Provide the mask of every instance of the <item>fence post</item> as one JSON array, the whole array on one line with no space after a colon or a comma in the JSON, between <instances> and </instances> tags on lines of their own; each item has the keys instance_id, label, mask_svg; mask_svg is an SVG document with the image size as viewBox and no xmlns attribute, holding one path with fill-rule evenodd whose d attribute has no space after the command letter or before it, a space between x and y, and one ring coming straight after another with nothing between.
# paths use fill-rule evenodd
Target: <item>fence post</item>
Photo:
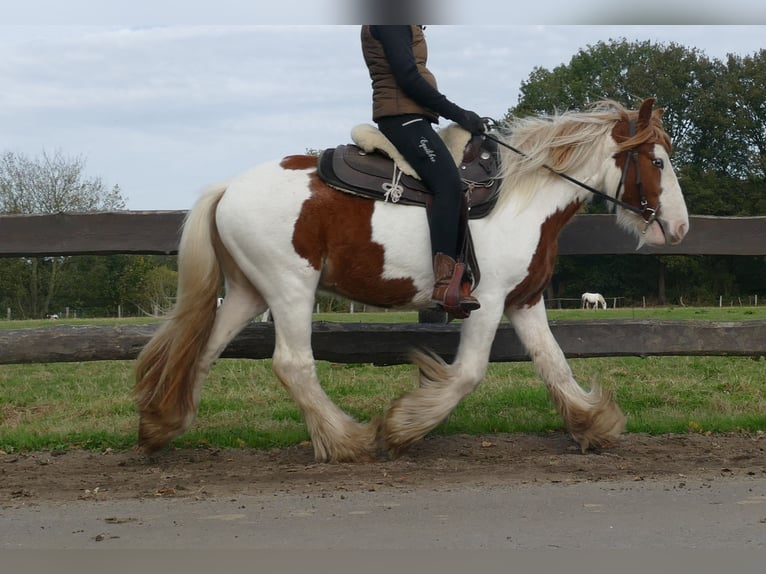
<instances>
[{"instance_id":1,"label":"fence post","mask_svg":"<svg viewBox=\"0 0 766 574\"><path fill-rule=\"evenodd\" d=\"M9 306L7 309L7 320L10 321L11 319L11 309Z\"/></svg>"}]
</instances>

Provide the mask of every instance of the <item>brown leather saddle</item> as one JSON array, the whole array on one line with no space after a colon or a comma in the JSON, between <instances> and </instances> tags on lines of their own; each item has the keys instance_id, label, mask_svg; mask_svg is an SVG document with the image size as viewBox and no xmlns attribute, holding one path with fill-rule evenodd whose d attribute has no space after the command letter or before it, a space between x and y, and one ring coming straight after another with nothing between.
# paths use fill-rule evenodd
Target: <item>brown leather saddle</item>
<instances>
[{"instance_id":1,"label":"brown leather saddle","mask_svg":"<svg viewBox=\"0 0 766 574\"><path fill-rule=\"evenodd\" d=\"M320 154L318 164L318 175L325 183L338 190L372 199L408 205L428 206L433 195L419 179L403 173L397 179L393 160L382 152L376 151L369 153L352 143L324 150ZM481 136L474 136L465 147L462 161L459 166L468 215L468 219L479 219L490 213L498 198L499 184L498 175L499 163L496 143Z\"/></svg>"},{"instance_id":2,"label":"brown leather saddle","mask_svg":"<svg viewBox=\"0 0 766 574\"><path fill-rule=\"evenodd\" d=\"M393 160L386 154L377 150L368 153L353 143L321 151L318 161L318 175L326 183L337 190L375 200L426 207L429 212L433 194L419 179L397 171ZM498 178L499 160L496 143L481 136L474 136L465 147L459 169L463 185L463 205L459 236L459 243L462 247L458 259L466 265L466 280L472 283L474 289L479 282L480 274L467 221L484 217L491 212L498 199L500 183Z\"/></svg>"}]
</instances>

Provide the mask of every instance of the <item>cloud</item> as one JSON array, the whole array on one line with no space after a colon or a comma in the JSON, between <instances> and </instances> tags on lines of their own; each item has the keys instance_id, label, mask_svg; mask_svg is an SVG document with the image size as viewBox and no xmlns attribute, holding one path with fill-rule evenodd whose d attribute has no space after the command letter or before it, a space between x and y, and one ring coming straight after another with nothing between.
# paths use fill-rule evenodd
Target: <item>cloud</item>
<instances>
[{"instance_id":1,"label":"cloud","mask_svg":"<svg viewBox=\"0 0 766 574\"><path fill-rule=\"evenodd\" d=\"M130 209L186 209L199 189L262 162L293 153L345 143L354 124L370 121L370 82L360 54L358 26L177 26L111 25L107 26L34 26L4 27L0 39L0 126L0 152L8 150L33 155L51 149L86 157L86 170L111 185L119 184L128 197ZM726 52L748 53L763 47L764 27L470 26L428 26L430 66L450 99L483 115L502 117L517 101L519 87L537 65L550 69L569 60L577 51L606 38L648 39L699 47L709 55L723 58Z\"/></svg>"}]
</instances>

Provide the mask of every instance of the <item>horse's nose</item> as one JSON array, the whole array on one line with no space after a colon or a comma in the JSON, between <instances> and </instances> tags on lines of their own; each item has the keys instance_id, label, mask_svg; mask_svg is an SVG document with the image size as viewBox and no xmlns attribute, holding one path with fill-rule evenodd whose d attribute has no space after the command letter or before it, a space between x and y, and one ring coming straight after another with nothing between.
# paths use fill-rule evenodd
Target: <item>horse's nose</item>
<instances>
[{"instance_id":1,"label":"horse's nose","mask_svg":"<svg viewBox=\"0 0 766 574\"><path fill-rule=\"evenodd\" d=\"M688 232L689 226L688 222L682 222L675 227L672 231L669 242L672 244L676 244L681 242Z\"/></svg>"}]
</instances>

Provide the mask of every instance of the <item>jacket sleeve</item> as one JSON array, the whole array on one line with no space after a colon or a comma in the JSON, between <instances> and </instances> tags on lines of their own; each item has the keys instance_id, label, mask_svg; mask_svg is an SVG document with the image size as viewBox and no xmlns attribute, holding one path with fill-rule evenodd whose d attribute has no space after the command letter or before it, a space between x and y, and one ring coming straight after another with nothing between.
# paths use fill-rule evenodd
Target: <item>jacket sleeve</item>
<instances>
[{"instance_id":1,"label":"jacket sleeve","mask_svg":"<svg viewBox=\"0 0 766 574\"><path fill-rule=\"evenodd\" d=\"M420 73L417 67L411 46L412 35L409 26L399 25L389 26L371 26L371 34L380 41L394 77L404 93L414 101L448 119L456 121L462 116L464 110L450 101L427 81Z\"/></svg>"}]
</instances>

